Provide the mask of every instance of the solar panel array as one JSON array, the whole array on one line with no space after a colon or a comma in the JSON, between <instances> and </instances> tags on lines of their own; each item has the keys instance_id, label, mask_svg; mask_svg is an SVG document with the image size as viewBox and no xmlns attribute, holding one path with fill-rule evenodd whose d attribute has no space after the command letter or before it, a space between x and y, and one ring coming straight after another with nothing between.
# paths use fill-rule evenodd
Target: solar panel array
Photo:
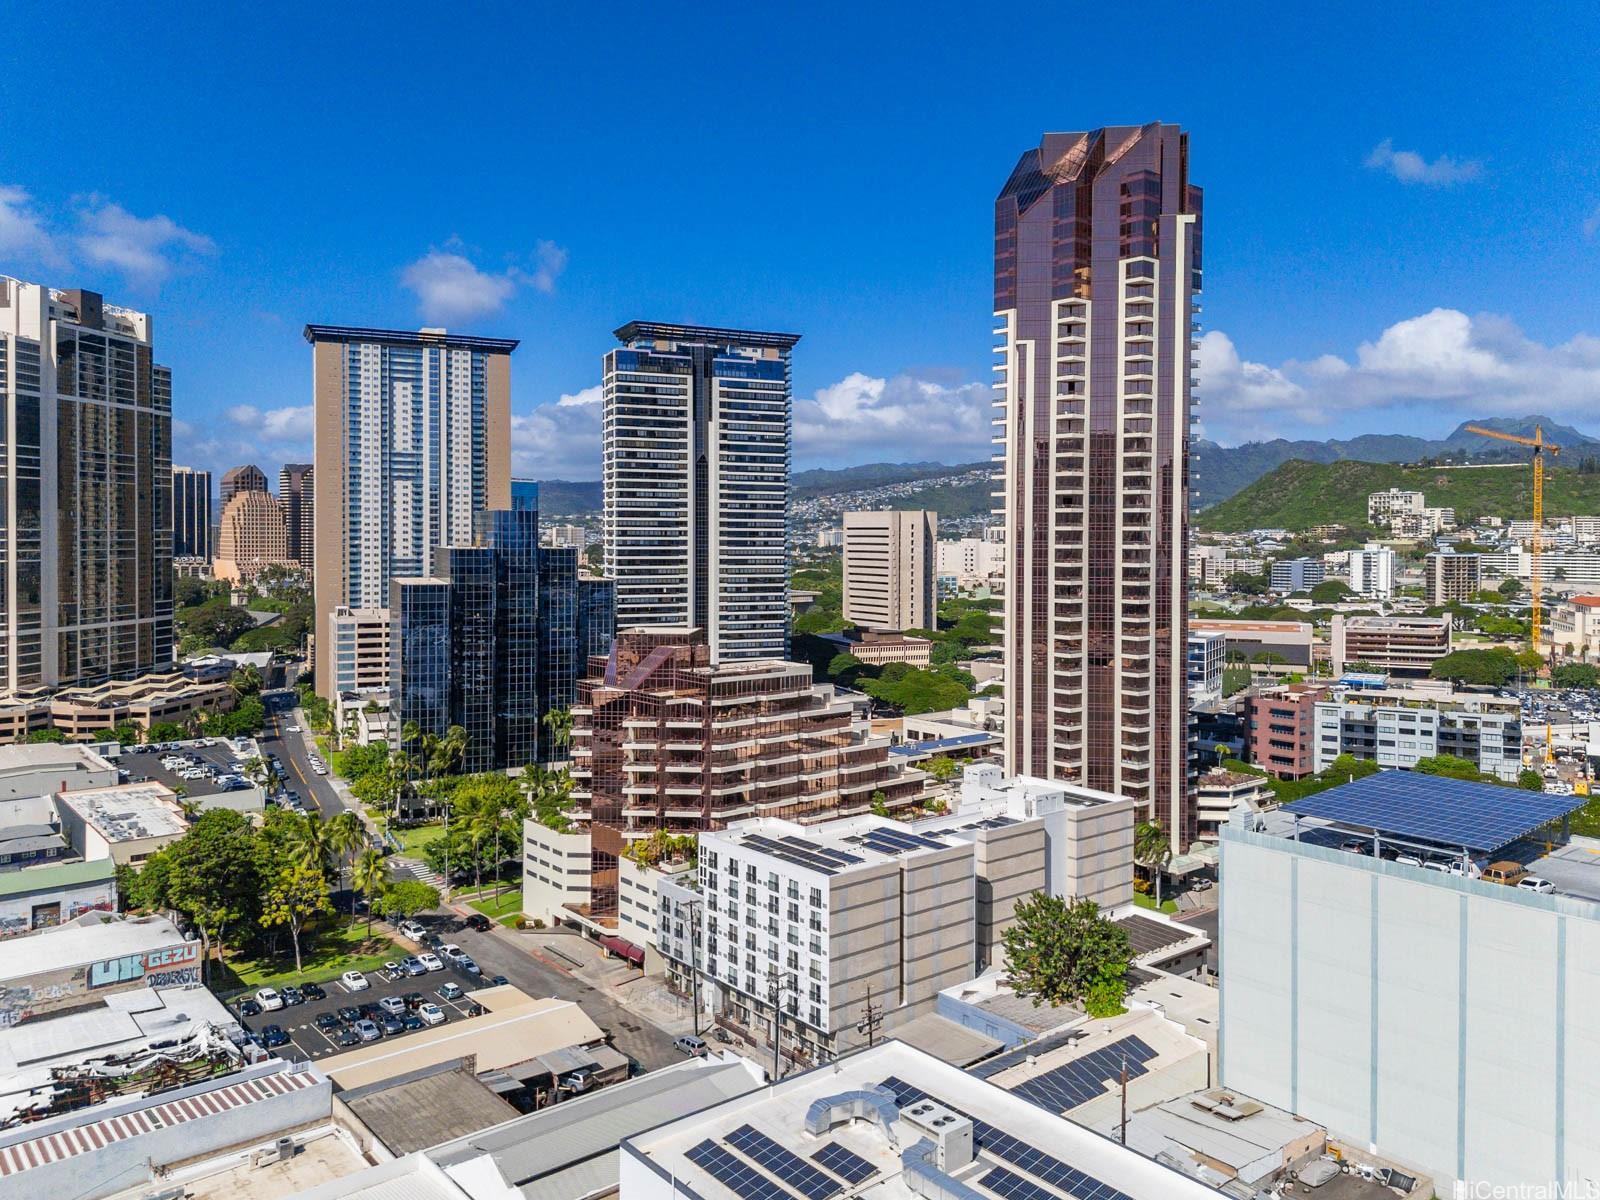
<instances>
[{"instance_id":1,"label":"solar panel array","mask_svg":"<svg viewBox=\"0 0 1600 1200\"><path fill-rule=\"evenodd\" d=\"M811 1155L811 1159L851 1185L855 1186L878 1172L870 1162L836 1142L830 1142Z\"/></svg>"},{"instance_id":2,"label":"solar panel array","mask_svg":"<svg viewBox=\"0 0 1600 1200\"><path fill-rule=\"evenodd\" d=\"M744 1200L794 1200L788 1192L759 1170L709 1139L697 1144L686 1153L686 1158Z\"/></svg>"},{"instance_id":3,"label":"solar panel array","mask_svg":"<svg viewBox=\"0 0 1600 1200\"><path fill-rule=\"evenodd\" d=\"M895 855L919 849L947 849L946 844L933 838L911 832L882 827L876 827L864 834L853 837L849 840L866 848L890 855Z\"/></svg>"},{"instance_id":4,"label":"solar panel array","mask_svg":"<svg viewBox=\"0 0 1600 1200\"><path fill-rule=\"evenodd\" d=\"M1066 1192L1076 1200L1132 1200L1127 1194L1084 1173L1019 1139L906 1082L891 1075L880 1084L897 1096L897 1102L902 1108L923 1099L932 1099L972 1121L978 1149L994 1157L1010 1163L1059 1190L1076 1189Z\"/></svg>"},{"instance_id":5,"label":"solar panel array","mask_svg":"<svg viewBox=\"0 0 1600 1200\"><path fill-rule=\"evenodd\" d=\"M745 1123L725 1138L728 1144L807 1200L825 1200L843 1190L837 1181L752 1126Z\"/></svg>"},{"instance_id":6,"label":"solar panel array","mask_svg":"<svg viewBox=\"0 0 1600 1200\"><path fill-rule=\"evenodd\" d=\"M1056 1067L1007 1090L1055 1114L1060 1114L1105 1094L1110 1088L1110 1080L1118 1080L1125 1060L1130 1080L1148 1072L1145 1063L1156 1056L1156 1052L1140 1038L1130 1036Z\"/></svg>"},{"instance_id":7,"label":"solar panel array","mask_svg":"<svg viewBox=\"0 0 1600 1200\"><path fill-rule=\"evenodd\" d=\"M994 1167L979 1181L982 1186L1003 1200L1061 1200L1058 1192L1048 1190L1004 1168ZM1127 1194L1076 1169L1067 1168L1067 1173L1051 1180L1051 1185L1077 1200L1128 1200Z\"/></svg>"},{"instance_id":8,"label":"solar panel array","mask_svg":"<svg viewBox=\"0 0 1600 1200\"><path fill-rule=\"evenodd\" d=\"M792 836L775 839L758 834L747 834L741 840L743 844L790 863L831 876L842 867L859 864L866 861L860 857L827 847L817 845Z\"/></svg>"},{"instance_id":9,"label":"solar panel array","mask_svg":"<svg viewBox=\"0 0 1600 1200\"><path fill-rule=\"evenodd\" d=\"M1483 852L1495 851L1582 806L1585 798L1548 795L1500 786L1398 770L1384 771L1285 805L1291 814L1321 818L1379 832Z\"/></svg>"}]
</instances>

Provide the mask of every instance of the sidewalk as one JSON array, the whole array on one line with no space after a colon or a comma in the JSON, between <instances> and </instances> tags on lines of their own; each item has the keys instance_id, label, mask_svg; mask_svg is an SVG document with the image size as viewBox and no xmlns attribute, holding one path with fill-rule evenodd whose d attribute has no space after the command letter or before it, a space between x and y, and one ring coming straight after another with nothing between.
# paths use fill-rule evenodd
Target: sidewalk
<instances>
[{"instance_id":1,"label":"sidewalk","mask_svg":"<svg viewBox=\"0 0 1600 1200\"><path fill-rule=\"evenodd\" d=\"M668 986L663 976L651 976L607 954L596 942L572 932L546 930L506 931L522 949L607 995L620 1005L674 1037L693 1032L694 1024L689 998L676 995Z\"/></svg>"}]
</instances>

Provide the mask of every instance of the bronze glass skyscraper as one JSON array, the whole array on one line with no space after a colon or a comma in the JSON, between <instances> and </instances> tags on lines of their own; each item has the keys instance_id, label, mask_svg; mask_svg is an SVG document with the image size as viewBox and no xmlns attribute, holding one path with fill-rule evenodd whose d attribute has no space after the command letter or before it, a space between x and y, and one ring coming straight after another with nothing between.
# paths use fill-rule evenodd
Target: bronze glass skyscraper
<instances>
[{"instance_id":1,"label":"bronze glass skyscraper","mask_svg":"<svg viewBox=\"0 0 1600 1200\"><path fill-rule=\"evenodd\" d=\"M1188 136L1174 125L1152 124L1046 135L1022 156L995 203L995 306L1000 363L995 404L1004 450L1006 723L1007 771L1070 781L1132 797L1186 849L1195 832L1186 786L1185 589L1193 316L1200 283L1201 193L1188 178Z\"/></svg>"}]
</instances>

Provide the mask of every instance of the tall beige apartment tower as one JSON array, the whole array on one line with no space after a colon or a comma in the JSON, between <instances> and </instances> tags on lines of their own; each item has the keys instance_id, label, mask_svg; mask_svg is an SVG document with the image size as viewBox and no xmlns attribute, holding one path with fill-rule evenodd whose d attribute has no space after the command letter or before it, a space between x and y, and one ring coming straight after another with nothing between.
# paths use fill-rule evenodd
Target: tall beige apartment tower
<instances>
[{"instance_id":1,"label":"tall beige apartment tower","mask_svg":"<svg viewBox=\"0 0 1600 1200\"><path fill-rule=\"evenodd\" d=\"M1185 851L1195 836L1195 807L1187 785L1186 590L1192 369L1201 260L1201 193L1189 176L1189 137L1175 125L1153 123L1046 135L1022 155L996 200L994 300L998 362L995 407L1002 448L1006 561L1004 635L1006 772L1069 782L1129 797Z\"/></svg>"},{"instance_id":2,"label":"tall beige apartment tower","mask_svg":"<svg viewBox=\"0 0 1600 1200\"><path fill-rule=\"evenodd\" d=\"M937 515L929 510L848 512L844 515L843 580L843 615L846 620L866 629L883 630L932 629L937 619L936 594L936 551Z\"/></svg>"},{"instance_id":3,"label":"tall beige apartment tower","mask_svg":"<svg viewBox=\"0 0 1600 1200\"><path fill-rule=\"evenodd\" d=\"M96 292L53 288L0 275L0 692L93 683L169 669L173 661L171 403L171 371L154 362L151 316L107 302Z\"/></svg>"},{"instance_id":4,"label":"tall beige apartment tower","mask_svg":"<svg viewBox=\"0 0 1600 1200\"><path fill-rule=\"evenodd\" d=\"M449 333L439 328L411 331L308 325L303 333L313 349L314 437L313 485L314 667L317 694L332 699L332 662L319 648L330 644L330 620L337 609L386 609L391 578L428 575L433 547L472 542L474 512L490 508L510 509L510 355L519 342Z\"/></svg>"}]
</instances>

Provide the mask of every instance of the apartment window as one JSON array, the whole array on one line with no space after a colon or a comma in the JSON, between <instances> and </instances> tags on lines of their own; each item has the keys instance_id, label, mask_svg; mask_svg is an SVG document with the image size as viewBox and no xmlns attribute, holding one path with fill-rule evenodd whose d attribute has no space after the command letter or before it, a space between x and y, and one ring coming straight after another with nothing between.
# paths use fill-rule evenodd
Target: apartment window
<instances>
[{"instance_id":1,"label":"apartment window","mask_svg":"<svg viewBox=\"0 0 1600 1200\"><path fill-rule=\"evenodd\" d=\"M816 888L812 888L810 892L810 905L813 907L821 907L822 903L822 894L820 889Z\"/></svg>"}]
</instances>

